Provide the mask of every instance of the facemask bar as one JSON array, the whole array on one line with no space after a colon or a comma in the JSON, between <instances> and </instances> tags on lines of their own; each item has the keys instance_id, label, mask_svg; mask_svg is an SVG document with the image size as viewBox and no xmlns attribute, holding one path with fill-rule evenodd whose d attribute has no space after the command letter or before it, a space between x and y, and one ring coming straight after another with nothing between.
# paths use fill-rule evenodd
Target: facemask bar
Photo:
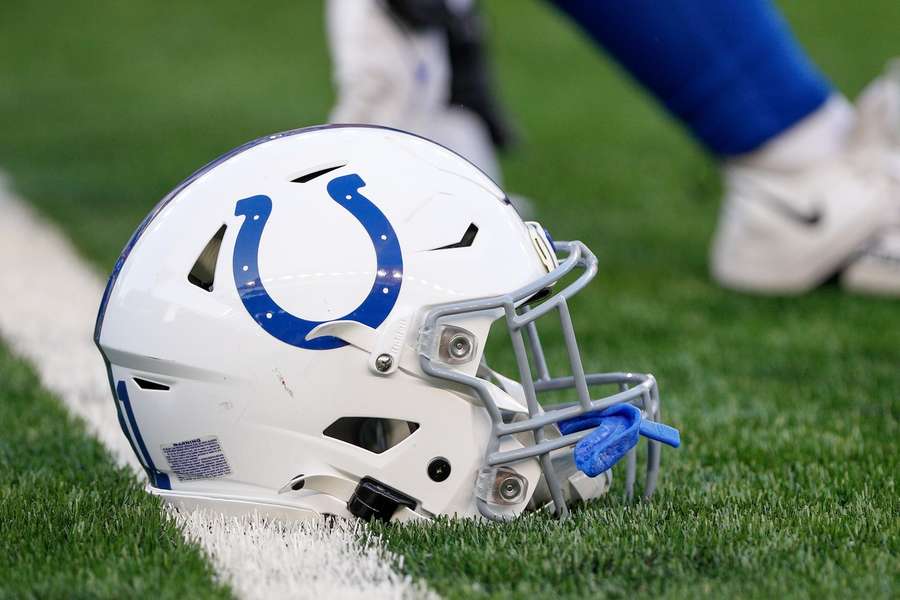
<instances>
[{"instance_id":1,"label":"facemask bar","mask_svg":"<svg viewBox=\"0 0 900 600\"><path fill-rule=\"evenodd\" d=\"M482 401L492 421L492 435L488 444L482 471L537 457L551 496L556 514L564 518L568 513L563 490L551 462L550 451L573 445L592 432L593 428L548 439L544 430L546 426L590 412L604 409L617 404L630 403L640 408L647 419L658 420L660 416L658 389L652 374L604 373L585 374L568 307L568 300L586 286L597 273L597 259L583 243L575 242L553 242L554 250L566 257L555 270L525 286L508 294L436 306L425 313L419 341L419 356L421 368L427 375L461 384L473 390ZM449 367L440 361L436 347L443 327L440 322L442 318L491 310L502 308L519 370L519 379L524 392L528 413L528 419L505 423L492 394L492 383ZM536 320L554 310L558 312L572 376L551 377L538 334ZM647 468L643 496L649 498L655 489L660 461L660 442L648 440ZM542 409L537 399L539 393L575 388L578 401ZM535 307L528 306L526 301L559 281L578 267L584 271L577 279ZM525 432L532 432L534 445L500 452L502 438ZM632 497L636 474L636 448L632 448L625 457L627 497ZM475 499L481 515L494 520L504 520L510 518L480 498ZM596 399L590 397L590 386L616 384L618 393ZM533 378L526 343L534 359L537 378Z\"/></svg>"}]
</instances>

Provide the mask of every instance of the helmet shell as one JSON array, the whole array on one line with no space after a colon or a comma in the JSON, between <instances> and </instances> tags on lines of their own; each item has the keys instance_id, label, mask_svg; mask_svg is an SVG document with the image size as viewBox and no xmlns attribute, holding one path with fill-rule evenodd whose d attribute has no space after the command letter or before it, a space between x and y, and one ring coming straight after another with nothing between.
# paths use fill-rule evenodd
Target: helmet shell
<instances>
[{"instance_id":1,"label":"helmet shell","mask_svg":"<svg viewBox=\"0 0 900 600\"><path fill-rule=\"evenodd\" d=\"M484 455L491 424L483 405L468 392L424 376L415 363L421 311L433 305L507 293L545 274L526 227L500 189L488 177L460 156L428 140L395 130L365 126L327 126L283 133L251 142L202 168L165 198L134 234L110 279L96 327L97 342L107 362L123 428L150 477L152 491L165 495L280 507L313 513L345 511L341 493L367 475L413 498L420 514L474 514L473 482ZM290 324L363 321L376 346L393 348L397 362L387 375L375 371L372 352L330 336L319 348L301 331L288 342L265 328L279 315ZM341 418L376 418L412 423L400 442L378 453L324 433ZM467 317L454 324L472 333L476 341L473 359L457 367L474 375L496 312ZM243 200L266 197L270 208L260 234L253 238L254 215L241 210ZM428 464L437 457L451 463L450 477L438 482L429 477ZM339 483L284 490L285 484L300 475ZM209 262L212 280L201 286L191 276L201 256ZM280 310L255 313L249 308L264 288L265 297ZM386 273L380 239L400 252ZM536 463L522 466L534 489L539 475ZM379 231L378 212L388 224L391 240ZM375 212L349 207L354 201L371 203ZM242 277L259 270L254 291ZM367 302L380 302L379 310L360 315ZM249 251L258 260L254 268L242 264ZM351 190L343 204L335 190Z\"/></svg>"}]
</instances>

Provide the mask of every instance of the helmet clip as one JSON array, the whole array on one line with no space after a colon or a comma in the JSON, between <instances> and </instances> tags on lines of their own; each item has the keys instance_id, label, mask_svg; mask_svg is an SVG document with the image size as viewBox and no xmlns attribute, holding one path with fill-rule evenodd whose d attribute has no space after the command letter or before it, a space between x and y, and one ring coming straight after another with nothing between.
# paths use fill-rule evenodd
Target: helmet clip
<instances>
[{"instance_id":1,"label":"helmet clip","mask_svg":"<svg viewBox=\"0 0 900 600\"><path fill-rule=\"evenodd\" d=\"M347 502L347 508L350 513L359 518L368 521L375 519L384 522L389 521L397 509L402 505L414 511L417 502L410 497L370 477L364 477L357 486L353 494Z\"/></svg>"}]
</instances>

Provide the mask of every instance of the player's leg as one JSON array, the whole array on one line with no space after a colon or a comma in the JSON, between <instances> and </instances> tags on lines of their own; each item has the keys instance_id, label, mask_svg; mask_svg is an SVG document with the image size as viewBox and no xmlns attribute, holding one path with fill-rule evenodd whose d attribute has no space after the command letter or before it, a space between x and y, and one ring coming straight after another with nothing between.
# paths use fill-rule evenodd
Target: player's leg
<instances>
[{"instance_id":1,"label":"player's leg","mask_svg":"<svg viewBox=\"0 0 900 600\"><path fill-rule=\"evenodd\" d=\"M336 91L336 102L330 115L333 122L378 124L419 131L432 114L442 108L449 94L449 67L444 37L437 31L410 31L403 28L378 0L328 0L326 7L326 25Z\"/></svg>"},{"instance_id":2,"label":"player's leg","mask_svg":"<svg viewBox=\"0 0 900 600\"><path fill-rule=\"evenodd\" d=\"M650 92L708 148L717 155L735 155L751 151L823 105L831 93L831 87L797 45L782 19L767 0L630 0L626 2L611 0L554 0L555 5L570 15L581 27Z\"/></svg>"},{"instance_id":3,"label":"player's leg","mask_svg":"<svg viewBox=\"0 0 900 600\"><path fill-rule=\"evenodd\" d=\"M331 122L380 124L410 131L434 140L465 156L498 181L500 175L489 128L480 116L466 107L451 106L452 81L451 60L447 30L440 25L442 0L428 3L380 2L375 0L328 0L326 16L337 98L330 117ZM403 9L405 5L420 9L419 14L407 14Z\"/></svg>"},{"instance_id":4,"label":"player's leg","mask_svg":"<svg viewBox=\"0 0 900 600\"><path fill-rule=\"evenodd\" d=\"M722 159L726 196L712 252L712 274L726 286L757 291L791 293L805 291L857 260L859 249L872 241L900 208L896 180L864 157L866 145L855 139L856 112L828 83L798 46L780 15L767 0L628 0L553 0L556 5L568 14L664 105L711 152ZM884 281L883 292L893 285Z\"/></svg>"}]
</instances>

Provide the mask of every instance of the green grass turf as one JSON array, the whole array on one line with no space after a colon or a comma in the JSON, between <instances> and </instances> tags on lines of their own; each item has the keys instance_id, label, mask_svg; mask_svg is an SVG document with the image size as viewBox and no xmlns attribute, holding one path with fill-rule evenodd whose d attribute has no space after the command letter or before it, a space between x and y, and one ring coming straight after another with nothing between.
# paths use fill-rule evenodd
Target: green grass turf
<instances>
[{"instance_id":1,"label":"green grass turf","mask_svg":"<svg viewBox=\"0 0 900 600\"><path fill-rule=\"evenodd\" d=\"M845 296L832 286L800 299L754 298L716 289L706 274L706 243L715 223L719 190L714 166L661 112L563 22L538 2L496 0L488 3L504 95L521 123L525 144L504 161L508 188L534 198L541 219L557 237L578 237L601 257L601 275L571 307L589 368L652 370L661 382L666 419L683 429L684 448L665 454L661 491L651 505L624 505L618 491L560 524L537 515L507 526L444 522L429 528L389 528L383 531L392 549L405 555L405 568L448 596L610 595L855 597L896 595L900 568L897 488L900 321L896 302ZM323 121L331 98L319 2L184 3L172 8L108 1L93 3L90 15L76 3L15 3L0 20L0 114L5 122L0 164L13 173L17 188L67 229L84 255L107 270L130 232L155 201L198 165L253 136ZM811 55L842 90L855 95L894 51L900 6L895 0L873 0L861 6L833 0L793 0L782 4ZM46 545L54 538L33 528Z\"/></svg>"},{"instance_id":2,"label":"green grass turf","mask_svg":"<svg viewBox=\"0 0 900 600\"><path fill-rule=\"evenodd\" d=\"M30 369L0 346L0 473L4 474L0 483L0 598L69 598L86 597L109 598L228 598L228 590L211 582L212 573L199 549L186 543L172 522L163 518L159 499L146 494L130 470L114 467L104 448L86 433L82 423L69 417L61 405L41 387Z\"/></svg>"}]
</instances>

